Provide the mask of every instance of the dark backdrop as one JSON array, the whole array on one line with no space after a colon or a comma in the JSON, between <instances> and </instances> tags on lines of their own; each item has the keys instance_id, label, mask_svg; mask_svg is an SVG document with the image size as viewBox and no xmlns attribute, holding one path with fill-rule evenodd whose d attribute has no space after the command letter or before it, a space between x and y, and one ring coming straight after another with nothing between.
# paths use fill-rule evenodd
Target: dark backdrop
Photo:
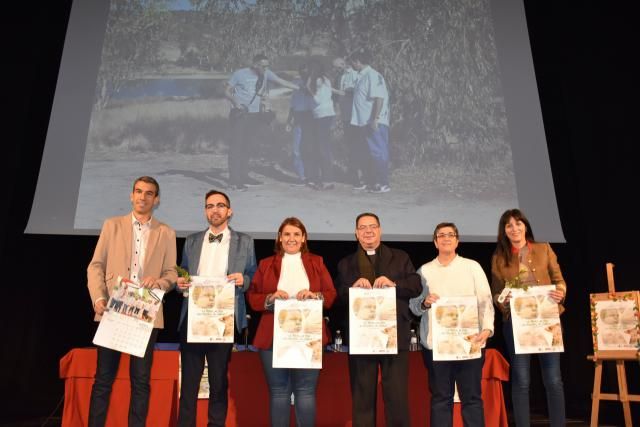
<instances>
[{"instance_id":1,"label":"dark backdrop","mask_svg":"<svg viewBox=\"0 0 640 427\"><path fill-rule=\"evenodd\" d=\"M563 320L566 350L563 357L563 372L569 417L588 419L594 367L585 359L592 349L589 327L589 292L606 292L605 262L614 262L617 290L640 289L635 268L638 263L634 248L639 236L633 205L638 194L635 149L638 96L633 55L637 54L637 27L629 7L599 2L598 7L580 2L576 8L563 2L525 1L527 18L550 158L566 244L554 244L570 291ZM3 12L4 69L9 72L2 91L3 103L3 205L0 232L0 264L5 273L4 304L0 315L2 338L0 385L2 397L0 420L49 415L63 395L63 383L58 378L58 360L71 348L90 345L94 331L91 306L86 288L86 268L96 242L96 237L23 235L30 209L48 125L71 0L10 6ZM354 242L311 242L311 250L323 255L332 273L338 260L354 249ZM493 244L461 243L459 253L478 260L488 273ZM417 267L435 256L431 242L393 244L406 250ZM602 403L601 422L622 423L619 403ZM544 412L544 395L538 371L534 370L532 400L535 409ZM168 326L176 325L179 296L169 294L165 310ZM631 392L640 393L638 365L628 364ZM272 241L256 241L258 259L271 254ZM496 320L496 335L489 345L502 349L502 337ZM159 341L176 341L176 331L164 330ZM615 370L607 366L605 375L615 379ZM636 416L640 413L638 404L631 405ZM331 313L333 330L338 318ZM604 384L613 387L611 379Z\"/></svg>"}]
</instances>

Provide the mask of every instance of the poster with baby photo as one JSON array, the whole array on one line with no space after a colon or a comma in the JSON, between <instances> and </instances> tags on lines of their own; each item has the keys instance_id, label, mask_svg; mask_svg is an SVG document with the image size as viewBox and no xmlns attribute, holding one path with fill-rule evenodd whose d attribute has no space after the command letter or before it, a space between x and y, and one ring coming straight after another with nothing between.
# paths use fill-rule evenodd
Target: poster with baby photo
<instances>
[{"instance_id":1,"label":"poster with baby photo","mask_svg":"<svg viewBox=\"0 0 640 427\"><path fill-rule=\"evenodd\" d=\"M385 288L368 289L362 288L349 288L349 354L398 354L397 337L396 296L395 287Z\"/></svg>"},{"instance_id":2,"label":"poster with baby photo","mask_svg":"<svg viewBox=\"0 0 640 427\"><path fill-rule=\"evenodd\" d=\"M432 305L430 312L430 319L433 349L433 361L444 361L476 359L481 357L481 346L472 341L473 337L480 332L477 302L477 296L457 296L455 297L440 297L437 302Z\"/></svg>"},{"instance_id":3,"label":"poster with baby photo","mask_svg":"<svg viewBox=\"0 0 640 427\"><path fill-rule=\"evenodd\" d=\"M624 352L633 358L640 347L640 321L638 317L638 291L630 292L622 292L599 294L591 294L591 307L592 329L594 341L594 350L601 355L605 352L616 352L619 357L624 357Z\"/></svg>"},{"instance_id":4,"label":"poster with baby photo","mask_svg":"<svg viewBox=\"0 0 640 427\"><path fill-rule=\"evenodd\" d=\"M274 308L274 325L273 356L272 363L274 368L285 368L318 369L322 368L322 300L302 300L291 299L287 300L276 300Z\"/></svg>"},{"instance_id":5,"label":"poster with baby photo","mask_svg":"<svg viewBox=\"0 0 640 427\"><path fill-rule=\"evenodd\" d=\"M105 311L102 317L93 340L94 344L140 357L144 357L157 313L161 308L164 291L159 289L150 289L142 287L134 281L118 276L116 284L113 288Z\"/></svg>"},{"instance_id":6,"label":"poster with baby photo","mask_svg":"<svg viewBox=\"0 0 640 427\"><path fill-rule=\"evenodd\" d=\"M529 286L527 290L520 288L511 289L510 310L512 321L515 350L516 354L563 352L564 348L560 321L558 304L549 298L548 292L555 289L554 285Z\"/></svg>"},{"instance_id":7,"label":"poster with baby photo","mask_svg":"<svg viewBox=\"0 0 640 427\"><path fill-rule=\"evenodd\" d=\"M191 285L189 296L187 342L194 343L233 343L234 337L234 309L235 285L233 281L228 281L226 277L191 276Z\"/></svg>"}]
</instances>

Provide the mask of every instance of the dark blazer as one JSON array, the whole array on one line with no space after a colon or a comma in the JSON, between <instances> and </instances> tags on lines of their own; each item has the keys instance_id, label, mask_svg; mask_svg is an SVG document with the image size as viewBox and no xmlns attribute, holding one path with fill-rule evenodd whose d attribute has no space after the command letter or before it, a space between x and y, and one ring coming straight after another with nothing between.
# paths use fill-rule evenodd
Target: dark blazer
<instances>
[{"instance_id":1,"label":"dark blazer","mask_svg":"<svg viewBox=\"0 0 640 427\"><path fill-rule=\"evenodd\" d=\"M230 239L229 254L227 273L234 273L239 272L243 273L244 279L243 287L235 287L235 321L236 329L240 332L247 326L246 313L246 307L244 294L249 287L252 277L256 270L256 259L253 239L248 235L234 230L229 227L231 235ZM203 239L209 229L189 235L186 239L183 249L181 265L186 270L192 275L196 275L200 260ZM188 301L184 297L182 305L178 327L179 330L183 322L186 318L188 309Z\"/></svg>"},{"instance_id":2,"label":"dark blazer","mask_svg":"<svg viewBox=\"0 0 640 427\"><path fill-rule=\"evenodd\" d=\"M248 301L252 309L263 313L254 339L254 346L260 349L272 349L273 338L274 316L273 311L265 309L265 303L268 295L276 292L281 270L282 260L282 255L276 254L260 261L258 269L252 280L250 289L247 294ZM311 292L321 292L323 296L323 306L326 310L331 307L336 297L336 292L330 275L321 257L307 252L302 254L302 262L308 278ZM323 345L328 344L330 337L325 323L323 320Z\"/></svg>"},{"instance_id":3,"label":"dark blazer","mask_svg":"<svg viewBox=\"0 0 640 427\"><path fill-rule=\"evenodd\" d=\"M398 350L408 350L410 337L410 325L411 317L408 305L409 299L420 295L422 288L421 281L407 253L401 250L387 247L382 243L376 252L380 258L379 263L379 269L376 273L376 277L385 276L396 283L396 301L398 346ZM358 278L362 277L359 270L357 251L343 258L338 265L338 273L336 284L338 296L348 310L349 289ZM348 322L349 317L348 312L346 316Z\"/></svg>"}]
</instances>

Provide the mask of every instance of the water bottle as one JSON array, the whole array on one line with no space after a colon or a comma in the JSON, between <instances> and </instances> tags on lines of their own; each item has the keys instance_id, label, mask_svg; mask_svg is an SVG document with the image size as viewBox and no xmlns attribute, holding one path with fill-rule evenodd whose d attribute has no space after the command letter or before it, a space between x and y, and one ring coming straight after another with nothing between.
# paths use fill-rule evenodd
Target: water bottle
<instances>
[{"instance_id":1,"label":"water bottle","mask_svg":"<svg viewBox=\"0 0 640 427\"><path fill-rule=\"evenodd\" d=\"M416 334L415 329L411 329L410 334L410 343L409 350L412 351L418 351L418 339Z\"/></svg>"},{"instance_id":2,"label":"water bottle","mask_svg":"<svg viewBox=\"0 0 640 427\"><path fill-rule=\"evenodd\" d=\"M334 341L334 349L333 347L334 352L342 352L342 340L341 331L337 329Z\"/></svg>"}]
</instances>

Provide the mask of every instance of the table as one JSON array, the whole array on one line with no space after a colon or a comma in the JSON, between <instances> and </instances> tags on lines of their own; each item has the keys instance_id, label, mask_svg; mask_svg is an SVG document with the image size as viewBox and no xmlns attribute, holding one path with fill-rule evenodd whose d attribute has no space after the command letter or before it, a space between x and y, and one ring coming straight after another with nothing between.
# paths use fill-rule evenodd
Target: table
<instances>
[{"instance_id":1,"label":"table","mask_svg":"<svg viewBox=\"0 0 640 427\"><path fill-rule=\"evenodd\" d=\"M88 425L88 419L91 390L94 380L97 358L96 348L91 348L77 348L70 351L60 360L60 377L65 380L65 396L62 421L62 425L72 427ZM150 408L147 420L147 426L173 426L177 423L178 367L179 351L161 351L155 350L151 373ZM127 423L130 394L129 367L129 356L123 354L116 377L113 385L106 425L116 427L126 427Z\"/></svg>"},{"instance_id":2,"label":"table","mask_svg":"<svg viewBox=\"0 0 640 427\"><path fill-rule=\"evenodd\" d=\"M258 353L248 352L233 352L229 372L229 408L226 426L265 426L269 424L268 413L268 393ZM351 401L348 371L348 356L343 353L325 353L317 390L317 426L351 426ZM65 381L65 399L62 426L87 425L89 400L95 372L96 358L95 348L78 348L70 351L60 360L60 375ZM174 350L155 350L151 378L150 408L147 426L174 426L177 420L178 400L178 363L179 352ZM507 417L501 381L508 381L508 364L499 352L488 348L483 371L482 388L486 426L507 426ZM411 352L409 359L409 394L412 426L428 426L429 410L429 395L426 370L419 352ZM129 399L128 356L123 355L114 386L106 426L126 426ZM199 400L198 405L198 426L206 426L207 416L207 400ZM378 399L378 425L384 425L382 394L379 384ZM461 407L458 403L454 405L454 426L462 426Z\"/></svg>"}]
</instances>

